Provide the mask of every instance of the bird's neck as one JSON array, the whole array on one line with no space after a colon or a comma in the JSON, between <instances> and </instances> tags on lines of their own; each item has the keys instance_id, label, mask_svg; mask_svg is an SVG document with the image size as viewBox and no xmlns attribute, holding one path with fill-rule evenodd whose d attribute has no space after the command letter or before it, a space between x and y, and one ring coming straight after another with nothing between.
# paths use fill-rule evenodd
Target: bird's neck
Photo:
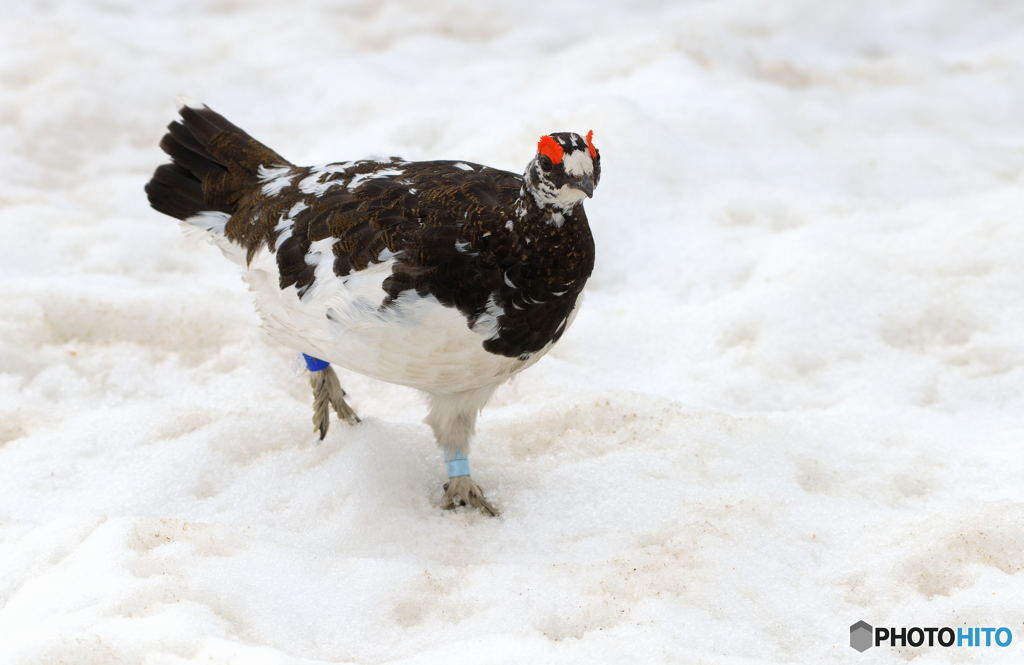
<instances>
[{"instance_id":1,"label":"bird's neck","mask_svg":"<svg viewBox=\"0 0 1024 665\"><path fill-rule=\"evenodd\" d=\"M556 228L560 228L568 221L573 221L580 218L586 223L586 217L583 211L582 202L577 202L568 206L561 205L557 202L545 201L525 184L521 189L514 208L517 219L522 221L528 226L535 226L539 224Z\"/></svg>"},{"instance_id":2,"label":"bird's neck","mask_svg":"<svg viewBox=\"0 0 1024 665\"><path fill-rule=\"evenodd\" d=\"M544 290L561 293L580 291L593 269L594 245L587 218L582 205L578 204L566 209L553 205L540 205L530 191L524 186L520 193L512 219L506 221L501 229L495 231L503 236L502 241L507 248L509 258L516 266L515 271L532 290L539 290L534 296L543 300Z\"/></svg>"}]
</instances>

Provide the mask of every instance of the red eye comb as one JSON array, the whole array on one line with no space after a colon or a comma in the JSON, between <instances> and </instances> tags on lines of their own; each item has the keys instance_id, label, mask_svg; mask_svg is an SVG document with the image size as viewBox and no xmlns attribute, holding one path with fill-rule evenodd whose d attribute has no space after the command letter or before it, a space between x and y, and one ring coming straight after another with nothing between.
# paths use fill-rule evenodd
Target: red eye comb
<instances>
[{"instance_id":1,"label":"red eye comb","mask_svg":"<svg viewBox=\"0 0 1024 665\"><path fill-rule=\"evenodd\" d=\"M589 130L586 136L586 140L588 148L589 153L592 158L596 158L597 154L597 150L592 141L593 134L594 134L593 130Z\"/></svg>"},{"instance_id":2,"label":"red eye comb","mask_svg":"<svg viewBox=\"0 0 1024 665\"><path fill-rule=\"evenodd\" d=\"M560 144L551 136L545 135L538 141L538 153L548 157L555 165L562 162L564 151Z\"/></svg>"}]
</instances>

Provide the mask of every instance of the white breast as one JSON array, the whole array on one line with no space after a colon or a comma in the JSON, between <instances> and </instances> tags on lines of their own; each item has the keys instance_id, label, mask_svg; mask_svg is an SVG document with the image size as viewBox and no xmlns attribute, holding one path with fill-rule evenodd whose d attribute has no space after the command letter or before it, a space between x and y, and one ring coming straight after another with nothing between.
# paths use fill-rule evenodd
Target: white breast
<instances>
[{"instance_id":1,"label":"white breast","mask_svg":"<svg viewBox=\"0 0 1024 665\"><path fill-rule=\"evenodd\" d=\"M490 353L483 348L483 342L491 331L485 326L477 326L477 333L470 329L464 316L455 309L441 305L433 296L421 297L411 290L403 292L394 303L383 309L381 305L386 295L381 283L389 276L395 259L391 258L345 277L339 277L333 274L333 256L328 248L317 248L315 242L306 258L312 265L315 260L315 281L300 300L294 286L280 290L275 256L263 248L252 260L246 276L266 328L273 338L286 346L375 378L432 392L461 392L499 383L536 362L549 348L545 348L526 359L510 358Z\"/></svg>"}]
</instances>

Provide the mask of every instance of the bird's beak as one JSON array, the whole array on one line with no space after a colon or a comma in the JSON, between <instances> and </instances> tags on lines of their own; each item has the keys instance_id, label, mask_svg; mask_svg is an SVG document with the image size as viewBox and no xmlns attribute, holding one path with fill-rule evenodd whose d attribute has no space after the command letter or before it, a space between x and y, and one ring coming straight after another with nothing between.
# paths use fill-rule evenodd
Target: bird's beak
<instances>
[{"instance_id":1,"label":"bird's beak","mask_svg":"<svg viewBox=\"0 0 1024 665\"><path fill-rule=\"evenodd\" d=\"M583 175L576 184L576 187L585 193L588 198L592 198L594 189L594 184L591 176Z\"/></svg>"}]
</instances>

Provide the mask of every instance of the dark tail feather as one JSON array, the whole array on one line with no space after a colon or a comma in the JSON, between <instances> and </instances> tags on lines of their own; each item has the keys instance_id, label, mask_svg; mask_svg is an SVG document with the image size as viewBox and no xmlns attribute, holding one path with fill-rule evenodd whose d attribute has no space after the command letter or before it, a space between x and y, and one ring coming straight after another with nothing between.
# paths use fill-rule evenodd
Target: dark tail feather
<instances>
[{"instance_id":1,"label":"dark tail feather","mask_svg":"<svg viewBox=\"0 0 1024 665\"><path fill-rule=\"evenodd\" d=\"M145 189L152 207L160 212L179 219L184 219L210 207L204 204L201 182L186 169L176 164L165 164L158 167Z\"/></svg>"},{"instance_id":2,"label":"dark tail feather","mask_svg":"<svg viewBox=\"0 0 1024 665\"><path fill-rule=\"evenodd\" d=\"M171 158L173 163L159 166L145 188L151 206L158 211L183 220L204 211L218 211L230 214L234 212L238 200L251 188L259 185L258 173L260 166L281 166L289 162L208 107L196 108L186 106L178 110L182 120L172 122L159 145Z\"/></svg>"}]
</instances>

